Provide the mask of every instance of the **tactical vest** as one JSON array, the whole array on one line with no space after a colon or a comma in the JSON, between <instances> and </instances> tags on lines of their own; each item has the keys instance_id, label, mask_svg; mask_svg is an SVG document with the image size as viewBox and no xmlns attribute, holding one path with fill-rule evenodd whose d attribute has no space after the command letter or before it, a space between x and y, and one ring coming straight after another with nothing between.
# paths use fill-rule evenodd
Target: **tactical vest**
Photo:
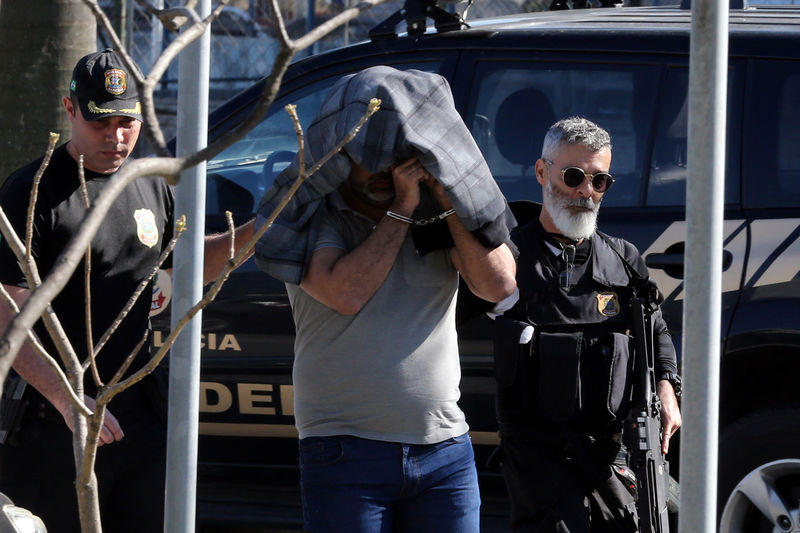
<instances>
[{"instance_id":1,"label":"tactical vest","mask_svg":"<svg viewBox=\"0 0 800 533\"><path fill-rule=\"evenodd\" d=\"M536 221L514 235L520 250L517 273L520 298L513 308L495 321L495 369L498 387L497 404L501 435L520 434L566 425L569 429L583 433L600 434L616 432L630 407L633 372L633 341L630 335L629 301L631 297L630 279L622 259L597 232L592 236L589 257L582 265L571 265L569 246L556 256L546 244L544 231Z\"/></svg>"}]
</instances>

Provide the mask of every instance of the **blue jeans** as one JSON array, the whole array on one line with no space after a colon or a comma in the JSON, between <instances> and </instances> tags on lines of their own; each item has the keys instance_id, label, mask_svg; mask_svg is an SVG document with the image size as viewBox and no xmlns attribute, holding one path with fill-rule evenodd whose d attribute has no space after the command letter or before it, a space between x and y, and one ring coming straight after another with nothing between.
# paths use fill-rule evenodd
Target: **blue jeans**
<instances>
[{"instance_id":1,"label":"blue jeans","mask_svg":"<svg viewBox=\"0 0 800 533\"><path fill-rule=\"evenodd\" d=\"M304 522L306 533L340 532L345 533L479 533L480 499L473 450L469 436L465 434L436 444L416 445L369 440L349 436L309 437L301 440L299 445Z\"/></svg>"}]
</instances>

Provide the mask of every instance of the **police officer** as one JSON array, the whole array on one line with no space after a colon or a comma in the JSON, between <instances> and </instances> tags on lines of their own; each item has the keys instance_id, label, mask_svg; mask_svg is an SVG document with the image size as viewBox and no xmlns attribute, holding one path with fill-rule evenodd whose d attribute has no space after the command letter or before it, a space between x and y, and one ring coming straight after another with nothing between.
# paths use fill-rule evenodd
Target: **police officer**
<instances>
[{"instance_id":1,"label":"police officer","mask_svg":"<svg viewBox=\"0 0 800 533\"><path fill-rule=\"evenodd\" d=\"M61 99L71 125L71 139L56 149L40 181L33 219L31 250L43 279L52 272L70 238L78 231L86 211L79 176L79 159L83 160L86 193L93 204L111 178L126 163L137 142L142 124L140 97L130 73L114 50L109 49L86 55L75 65L68 95ZM89 351L87 331L94 335L92 346L96 346L142 280L151 272L172 235L174 203L172 190L161 177L147 177L128 185L115 201L91 245L91 328L87 328L84 270L81 265L51 304L79 358L85 359ZM75 491L75 470L72 446L70 403L53 370L37 355L30 344L24 344L14 362L14 369L30 386L26 392L27 404L18 427L0 448L0 490L42 518L51 533L78 533L81 529ZM104 417L95 464L104 531L110 532L155 532L163 529L166 452L165 398L155 373L115 397ZM98 375L107 383L130 354L136 354L126 376L140 368L150 357L150 343L140 344L149 329L150 298L139 298L97 356ZM42 161L42 157L13 172L0 188L0 205L17 233L24 236L29 199L35 177ZM3 238L0 244L0 282L20 307L32 292L15 257ZM231 235L219 233L205 238L204 277L207 283L217 276L227 260ZM98 386L87 371L84 384L87 404L92 409ZM36 324L36 334L51 355L58 354L42 323ZM0 304L0 331L4 331L14 317L6 303ZM252 236L252 221L237 229L237 248Z\"/></svg>"},{"instance_id":2,"label":"police officer","mask_svg":"<svg viewBox=\"0 0 800 533\"><path fill-rule=\"evenodd\" d=\"M495 352L498 387L497 405L503 456L503 472L512 502L512 524L514 532L578 532L637 531L634 483L626 466L626 454L621 442L622 423L630 407L630 389L633 377L628 302L631 296L631 268L645 278L648 272L635 246L621 239L609 237L596 231L596 219L601 200L614 181L610 174L611 142L608 132L583 117L571 117L552 124L545 137L541 157L535 164L536 177L543 190L543 205L531 221L511 234L519 252L517 274L518 292L496 307ZM659 310L653 317L658 395L662 403L663 454L668 451L669 439L682 424L675 389L679 382L674 345Z\"/></svg>"}]
</instances>

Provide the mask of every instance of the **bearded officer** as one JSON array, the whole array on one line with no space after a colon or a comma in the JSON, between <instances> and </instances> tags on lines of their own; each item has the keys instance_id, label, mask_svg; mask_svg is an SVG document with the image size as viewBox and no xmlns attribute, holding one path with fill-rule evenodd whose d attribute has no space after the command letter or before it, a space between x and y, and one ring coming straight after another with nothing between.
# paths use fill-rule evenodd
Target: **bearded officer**
<instances>
[{"instance_id":1,"label":"bearded officer","mask_svg":"<svg viewBox=\"0 0 800 533\"><path fill-rule=\"evenodd\" d=\"M622 425L630 405L630 385L633 378L629 331L632 325L627 303L631 295L631 270L647 278L645 263L632 243L597 232L596 220L601 201L615 181L609 173L611 162L611 139L607 131L583 117L569 117L552 125L545 136L541 158L536 161L535 172L543 191L543 205L530 222L511 233L519 252L517 273L518 291L496 307L495 348L498 420L502 442L503 472L512 503L512 529L516 532L630 532L639 530L635 504L635 482L626 466L627 454L621 442ZM682 424L675 391L679 383L675 349L659 309L653 317L658 395L662 403L663 454L669 449L669 439Z\"/></svg>"}]
</instances>

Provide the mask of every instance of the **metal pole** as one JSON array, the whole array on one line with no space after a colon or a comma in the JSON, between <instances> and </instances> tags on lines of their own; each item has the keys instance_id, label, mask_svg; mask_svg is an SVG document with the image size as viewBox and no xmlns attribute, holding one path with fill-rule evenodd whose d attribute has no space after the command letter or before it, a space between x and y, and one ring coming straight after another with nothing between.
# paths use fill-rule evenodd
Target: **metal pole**
<instances>
[{"instance_id":1,"label":"metal pole","mask_svg":"<svg viewBox=\"0 0 800 533\"><path fill-rule=\"evenodd\" d=\"M151 23L150 38L151 39L150 54L148 58L147 70L149 71L155 63L157 59L163 51L165 47L164 38L164 31L165 29L157 17L151 15L150 19ZM152 5L157 9L164 9L164 0L153 0Z\"/></svg>"},{"instance_id":2,"label":"metal pole","mask_svg":"<svg viewBox=\"0 0 800 533\"><path fill-rule=\"evenodd\" d=\"M171 349L169 400L166 497L164 532L169 533L195 533L196 476L199 396L201 314L197 314L187 326ZM187 220L187 231L178 242L173 255L173 280L172 325L202 297L205 212L205 179L206 165L204 163L183 172L176 190L176 218L185 213ZM208 31L182 51L179 57L177 147L178 155L196 151L206 145L209 77L210 35ZM196 8L199 15L205 18L210 12L211 0L200 0Z\"/></svg>"},{"instance_id":3,"label":"metal pole","mask_svg":"<svg viewBox=\"0 0 800 533\"><path fill-rule=\"evenodd\" d=\"M683 356L684 392L682 405L684 422L681 438L680 470L681 504L679 532L711 533L716 530L717 502L716 478L718 451L720 328L725 152L726 111L728 57L728 5L721 0L693 0L690 57L687 205L686 212L687 230L685 266L685 286Z\"/></svg>"},{"instance_id":4,"label":"metal pole","mask_svg":"<svg viewBox=\"0 0 800 533\"><path fill-rule=\"evenodd\" d=\"M306 33L310 33L316 25L315 14L315 10L316 0L307 0ZM315 42L308 48L307 55L310 56L317 52L317 43Z\"/></svg>"}]
</instances>

